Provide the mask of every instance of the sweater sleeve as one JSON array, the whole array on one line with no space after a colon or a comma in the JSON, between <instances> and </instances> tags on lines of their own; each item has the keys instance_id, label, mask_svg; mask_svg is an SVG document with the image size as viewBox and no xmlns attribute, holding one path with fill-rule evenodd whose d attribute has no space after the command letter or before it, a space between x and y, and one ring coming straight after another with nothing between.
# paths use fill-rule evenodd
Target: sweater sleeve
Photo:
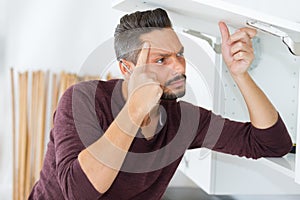
<instances>
[{"instance_id":1,"label":"sweater sleeve","mask_svg":"<svg viewBox=\"0 0 300 200\"><path fill-rule=\"evenodd\" d=\"M189 149L204 147L220 152L256 159L263 157L280 157L288 153L293 145L289 134L279 114L277 122L271 127L264 129L259 129L255 127L249 122L243 123L230 120L222 117L202 108L199 108L200 116L200 120L198 128L198 132L194 140L190 146Z\"/></svg>"},{"instance_id":2,"label":"sweater sleeve","mask_svg":"<svg viewBox=\"0 0 300 200\"><path fill-rule=\"evenodd\" d=\"M102 195L93 186L81 168L78 159L79 153L86 148L88 144L83 136L78 134L78 130L80 129L80 123L74 119L74 106L79 106L79 109L82 109L82 116L86 119L81 123L93 132L99 132L97 125L95 125L98 119L89 119L85 113L90 102L85 96L85 93L76 97L76 103L75 105L73 91L75 87L70 87L61 98L54 118L54 131L53 138L54 136L55 153L57 174L57 178L60 187L63 192L64 199L99 199ZM88 132L84 134L90 134Z\"/></svg>"}]
</instances>

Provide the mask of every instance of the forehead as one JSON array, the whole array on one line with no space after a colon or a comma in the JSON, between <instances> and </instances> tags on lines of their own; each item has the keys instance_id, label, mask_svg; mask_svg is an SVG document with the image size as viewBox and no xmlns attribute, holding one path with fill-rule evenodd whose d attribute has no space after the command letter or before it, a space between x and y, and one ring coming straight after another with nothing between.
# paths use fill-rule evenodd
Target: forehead
<instances>
[{"instance_id":1,"label":"forehead","mask_svg":"<svg viewBox=\"0 0 300 200\"><path fill-rule=\"evenodd\" d=\"M169 28L162 28L164 29L154 30L148 33L141 35L140 39L144 42L147 41L151 44L150 45L151 51L155 51L172 52L176 53L183 47L177 35L173 29Z\"/></svg>"}]
</instances>

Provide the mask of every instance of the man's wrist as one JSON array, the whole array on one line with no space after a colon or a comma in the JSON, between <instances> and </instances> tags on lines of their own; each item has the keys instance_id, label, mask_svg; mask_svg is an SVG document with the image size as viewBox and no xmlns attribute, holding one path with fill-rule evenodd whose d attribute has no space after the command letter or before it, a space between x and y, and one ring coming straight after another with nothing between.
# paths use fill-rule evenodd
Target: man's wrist
<instances>
[{"instance_id":1,"label":"man's wrist","mask_svg":"<svg viewBox=\"0 0 300 200\"><path fill-rule=\"evenodd\" d=\"M248 72L243 73L234 75L236 74L232 74L232 77L237 84L241 83L245 81L249 80L250 76Z\"/></svg>"},{"instance_id":2,"label":"man's wrist","mask_svg":"<svg viewBox=\"0 0 300 200\"><path fill-rule=\"evenodd\" d=\"M115 120L118 127L125 133L131 136L135 136L137 132L140 127L141 122L142 124L142 119L138 120L140 119L138 118L134 120L134 116L129 111L128 104L125 104L125 105L116 118L116 120Z\"/></svg>"}]
</instances>

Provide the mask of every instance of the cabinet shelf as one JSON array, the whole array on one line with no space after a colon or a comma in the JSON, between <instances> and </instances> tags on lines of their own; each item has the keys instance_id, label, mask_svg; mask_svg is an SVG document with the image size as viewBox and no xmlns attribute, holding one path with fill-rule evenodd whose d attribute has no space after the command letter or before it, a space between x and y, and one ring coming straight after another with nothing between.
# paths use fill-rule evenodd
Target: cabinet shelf
<instances>
[{"instance_id":1,"label":"cabinet shelf","mask_svg":"<svg viewBox=\"0 0 300 200\"><path fill-rule=\"evenodd\" d=\"M287 176L293 178L295 178L295 154L292 154L290 153L285 156L280 158L276 158L272 157L268 158L262 158L261 161L268 166L273 169L277 170L277 171L282 173Z\"/></svg>"},{"instance_id":2,"label":"cabinet shelf","mask_svg":"<svg viewBox=\"0 0 300 200\"><path fill-rule=\"evenodd\" d=\"M184 4L182 0L163 0L165 1L157 0L114 0L112 6L115 8L124 11L131 12L135 10L140 10L161 7L168 10L169 13L176 23L175 26L182 26L188 28L192 28L198 31L202 31L205 24L204 31L209 31L209 34L219 35L217 24L220 20L224 20L234 27L240 27L245 26L247 20L256 20L267 24L271 24L285 31L293 36L299 36L300 28L300 23L295 19L292 21L285 17L285 18L272 15L264 11L263 7L259 9L255 9L240 5L238 5L222 0L184 0ZM214 28L209 27L209 23L215 24ZM179 19L181 15L185 19ZM259 8L259 1L257 1ZM281 13L281 10L277 11Z\"/></svg>"}]
</instances>

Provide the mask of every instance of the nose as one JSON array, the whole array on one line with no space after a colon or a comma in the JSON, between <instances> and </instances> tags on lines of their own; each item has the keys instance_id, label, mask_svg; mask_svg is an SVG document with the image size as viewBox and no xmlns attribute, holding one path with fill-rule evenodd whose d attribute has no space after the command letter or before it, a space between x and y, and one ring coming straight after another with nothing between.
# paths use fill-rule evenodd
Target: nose
<instances>
[{"instance_id":1,"label":"nose","mask_svg":"<svg viewBox=\"0 0 300 200\"><path fill-rule=\"evenodd\" d=\"M176 56L172 56L172 62L171 67L170 65L172 71L172 75L185 74L185 67L186 63L185 62L185 58L183 57L179 57L175 55Z\"/></svg>"}]
</instances>

